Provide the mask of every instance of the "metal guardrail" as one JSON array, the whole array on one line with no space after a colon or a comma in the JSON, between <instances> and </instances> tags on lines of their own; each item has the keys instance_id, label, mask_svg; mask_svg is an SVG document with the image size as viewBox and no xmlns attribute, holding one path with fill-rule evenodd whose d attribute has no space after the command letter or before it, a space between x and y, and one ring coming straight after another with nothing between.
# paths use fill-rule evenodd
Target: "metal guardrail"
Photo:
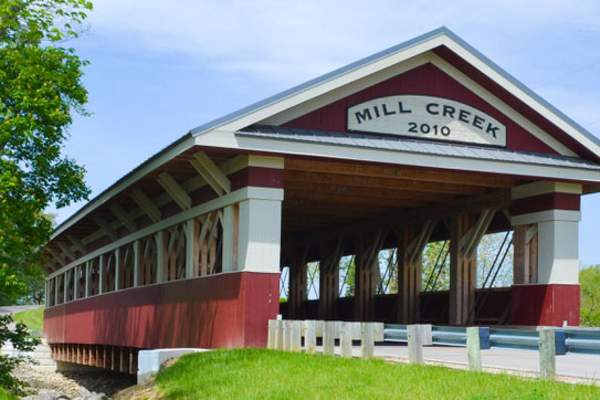
<instances>
[{"instance_id":1,"label":"metal guardrail","mask_svg":"<svg viewBox=\"0 0 600 400\"><path fill-rule=\"evenodd\" d=\"M539 332L533 329L499 328L480 327L480 343L481 349L488 349L492 347L532 350L539 351ZM593 354L600 354L600 329L583 329L571 328L567 329L557 328L555 332L556 348L556 354L561 355L570 352ZM465 327L433 326L432 327L432 344L449 346L466 347L467 335ZM395 324L385 324L384 329L384 341L407 343L407 325Z\"/></svg>"}]
</instances>

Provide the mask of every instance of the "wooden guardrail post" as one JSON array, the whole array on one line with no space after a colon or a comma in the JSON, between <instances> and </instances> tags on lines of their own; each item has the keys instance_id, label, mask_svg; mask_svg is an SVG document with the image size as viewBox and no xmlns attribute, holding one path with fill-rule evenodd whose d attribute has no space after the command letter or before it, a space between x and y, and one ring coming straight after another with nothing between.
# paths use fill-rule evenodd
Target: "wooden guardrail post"
<instances>
[{"instance_id":1,"label":"wooden guardrail post","mask_svg":"<svg viewBox=\"0 0 600 400\"><path fill-rule=\"evenodd\" d=\"M291 338L292 328L292 322L294 321L288 320L283 320L283 350L286 351L291 351L291 346L292 346L291 342L292 336Z\"/></svg>"},{"instance_id":2,"label":"wooden guardrail post","mask_svg":"<svg viewBox=\"0 0 600 400\"><path fill-rule=\"evenodd\" d=\"M337 334L338 329L338 321L324 321L323 336L322 335L323 347L323 354L330 355L334 354L335 343L335 339Z\"/></svg>"},{"instance_id":3,"label":"wooden guardrail post","mask_svg":"<svg viewBox=\"0 0 600 400\"><path fill-rule=\"evenodd\" d=\"M342 357L352 358L352 354L353 344L352 346L353 338L353 334L354 322L342 322L340 328L340 352Z\"/></svg>"},{"instance_id":4,"label":"wooden guardrail post","mask_svg":"<svg viewBox=\"0 0 600 400\"><path fill-rule=\"evenodd\" d=\"M540 377L543 379L548 379L552 380L555 378L556 370L556 354L555 331L551 328L542 328L539 332L539 351L540 373Z\"/></svg>"},{"instance_id":5,"label":"wooden guardrail post","mask_svg":"<svg viewBox=\"0 0 600 400\"><path fill-rule=\"evenodd\" d=\"M408 348L409 362L417 364L424 364L423 349L423 343L422 330L419 325L407 325Z\"/></svg>"},{"instance_id":6,"label":"wooden guardrail post","mask_svg":"<svg viewBox=\"0 0 600 400\"><path fill-rule=\"evenodd\" d=\"M305 324L304 337L304 344L306 353L310 354L314 354L316 351L317 324L317 321L313 320L307 320L303 323Z\"/></svg>"},{"instance_id":7,"label":"wooden guardrail post","mask_svg":"<svg viewBox=\"0 0 600 400\"><path fill-rule=\"evenodd\" d=\"M290 350L293 352L301 352L301 344L302 330L303 326L302 325L302 321L290 321Z\"/></svg>"},{"instance_id":8,"label":"wooden guardrail post","mask_svg":"<svg viewBox=\"0 0 600 400\"><path fill-rule=\"evenodd\" d=\"M275 345L275 349L279 350L283 350L284 348L284 329L283 320L276 320L276 328Z\"/></svg>"},{"instance_id":9,"label":"wooden guardrail post","mask_svg":"<svg viewBox=\"0 0 600 400\"><path fill-rule=\"evenodd\" d=\"M480 331L479 327L467 327L467 345L468 359L469 369L473 371L480 371L482 368L481 354L480 335Z\"/></svg>"},{"instance_id":10,"label":"wooden guardrail post","mask_svg":"<svg viewBox=\"0 0 600 400\"><path fill-rule=\"evenodd\" d=\"M276 347L277 325L277 320L269 320L268 323L268 333L267 348L270 349L275 349Z\"/></svg>"},{"instance_id":11,"label":"wooden guardrail post","mask_svg":"<svg viewBox=\"0 0 600 400\"><path fill-rule=\"evenodd\" d=\"M365 359L373 358L374 354L374 341L375 337L374 332L375 325L373 323L363 322L361 325L361 357Z\"/></svg>"}]
</instances>

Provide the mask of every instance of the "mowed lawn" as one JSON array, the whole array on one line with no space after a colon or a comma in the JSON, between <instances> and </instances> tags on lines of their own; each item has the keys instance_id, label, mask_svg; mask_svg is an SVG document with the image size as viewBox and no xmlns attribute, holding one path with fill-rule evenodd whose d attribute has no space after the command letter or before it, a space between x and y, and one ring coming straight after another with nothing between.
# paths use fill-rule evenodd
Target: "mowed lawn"
<instances>
[{"instance_id":1,"label":"mowed lawn","mask_svg":"<svg viewBox=\"0 0 600 400\"><path fill-rule=\"evenodd\" d=\"M238 350L222 350L184 356L176 363L160 372L156 379L156 387L161 398L176 399L387 399L600 399L600 387L568 384L520 378L512 376L478 373L433 366L420 366L390 363L379 360L342 359L338 357L253 349Z\"/></svg>"},{"instance_id":2,"label":"mowed lawn","mask_svg":"<svg viewBox=\"0 0 600 400\"><path fill-rule=\"evenodd\" d=\"M16 322L21 322L25 324L29 329L35 333L41 333L43 325L43 308L41 307L39 308L20 312L13 314L13 320Z\"/></svg>"}]
</instances>

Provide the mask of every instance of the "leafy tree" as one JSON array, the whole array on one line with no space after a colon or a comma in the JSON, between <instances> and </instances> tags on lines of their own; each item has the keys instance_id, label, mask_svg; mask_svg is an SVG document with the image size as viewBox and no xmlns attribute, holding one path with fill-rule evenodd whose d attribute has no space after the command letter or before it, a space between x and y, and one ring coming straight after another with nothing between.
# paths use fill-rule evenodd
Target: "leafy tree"
<instances>
[{"instance_id":1,"label":"leafy tree","mask_svg":"<svg viewBox=\"0 0 600 400\"><path fill-rule=\"evenodd\" d=\"M39 338L31 336L26 326L22 323L15 324L10 315L0 315L0 347L11 341L13 348L21 352L28 352L33 350L40 342ZM27 356L16 356L14 357L0 356L0 387L19 395L23 394L23 382L13 378L10 373L16 367L26 361L30 361ZM13 323L14 326L11 330Z\"/></svg>"},{"instance_id":2,"label":"leafy tree","mask_svg":"<svg viewBox=\"0 0 600 400\"><path fill-rule=\"evenodd\" d=\"M65 43L78 35L77 30L92 5L88 0L3 0L0 4L0 268L3 276L12 276L20 282L26 269L34 269L40 264L39 249L48 240L53 224L43 211L48 205L55 204L60 207L88 196L89 190L83 181L84 169L73 161L61 154L73 113L85 114L84 105L87 100L87 93L81 82L82 69L86 62L81 60L72 48L63 47ZM14 299L14 295L26 292L27 284L17 285L0 280L0 292L4 301Z\"/></svg>"},{"instance_id":3,"label":"leafy tree","mask_svg":"<svg viewBox=\"0 0 600 400\"><path fill-rule=\"evenodd\" d=\"M600 327L600 264L586 268L580 272L581 298L581 325L591 327Z\"/></svg>"},{"instance_id":4,"label":"leafy tree","mask_svg":"<svg viewBox=\"0 0 600 400\"><path fill-rule=\"evenodd\" d=\"M85 114L84 106L87 101L87 92L81 82L85 61L80 59L73 48L64 47L69 40L77 37L83 21L92 7L90 0L0 0L0 301L4 303L16 301L39 283L41 259L40 250L51 234L52 222L43 211L51 204L61 207L88 196L89 191L84 182L84 169L62 154L63 146L74 113ZM27 331L17 326L16 330L10 331L8 322L3 319L0 324L0 340L9 340L15 345L27 341ZM10 388L18 386L7 373L15 365L4 356L0 356L0 383Z\"/></svg>"}]
</instances>

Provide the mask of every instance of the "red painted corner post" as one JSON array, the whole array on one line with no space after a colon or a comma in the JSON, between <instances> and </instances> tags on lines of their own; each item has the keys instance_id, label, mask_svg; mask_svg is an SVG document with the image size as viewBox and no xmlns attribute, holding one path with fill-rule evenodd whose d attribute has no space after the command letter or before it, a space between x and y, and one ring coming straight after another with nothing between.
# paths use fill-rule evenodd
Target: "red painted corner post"
<instances>
[{"instance_id":1,"label":"red painted corner post","mask_svg":"<svg viewBox=\"0 0 600 400\"><path fill-rule=\"evenodd\" d=\"M578 282L579 267L578 248L578 224L581 217L579 209L582 190L581 184L540 181L512 188L511 223L514 228L513 242L514 246L514 284L512 288L511 325L556 326L568 325L577 326L580 322L580 288Z\"/></svg>"}]
</instances>

